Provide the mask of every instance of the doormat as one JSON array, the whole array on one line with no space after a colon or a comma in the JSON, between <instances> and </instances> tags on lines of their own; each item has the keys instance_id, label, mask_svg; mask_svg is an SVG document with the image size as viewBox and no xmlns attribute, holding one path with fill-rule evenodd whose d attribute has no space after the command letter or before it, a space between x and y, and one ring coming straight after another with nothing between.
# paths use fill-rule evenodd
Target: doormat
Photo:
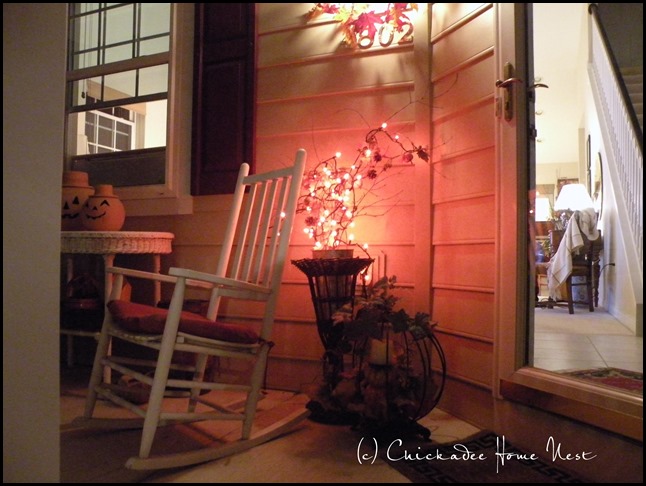
<instances>
[{"instance_id":1,"label":"doormat","mask_svg":"<svg viewBox=\"0 0 646 486\"><path fill-rule=\"evenodd\" d=\"M403 455L403 451L389 451L389 458L384 458L385 462L415 483L593 483L575 474L548 460L534 459L536 454L528 453L513 446L506 440L490 431L483 431L465 439L445 444L424 445L408 451L414 456L410 459L392 460Z\"/></svg>"},{"instance_id":2,"label":"doormat","mask_svg":"<svg viewBox=\"0 0 646 486\"><path fill-rule=\"evenodd\" d=\"M580 370L566 372L562 372L562 374L608 386L621 389L630 392L638 394L643 396L643 373L634 371L625 370L617 368L598 368L594 369Z\"/></svg>"}]
</instances>

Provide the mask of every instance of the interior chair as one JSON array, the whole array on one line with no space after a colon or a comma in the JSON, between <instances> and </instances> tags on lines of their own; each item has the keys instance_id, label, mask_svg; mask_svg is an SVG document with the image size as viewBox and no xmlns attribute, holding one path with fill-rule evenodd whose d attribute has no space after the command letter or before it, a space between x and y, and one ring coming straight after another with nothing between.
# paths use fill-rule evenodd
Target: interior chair
<instances>
[{"instance_id":1,"label":"interior chair","mask_svg":"<svg viewBox=\"0 0 646 486\"><path fill-rule=\"evenodd\" d=\"M241 164L229 219L215 273L171 267L167 275L115 267L106 269L114 278L111 296L108 300L90 380L84 415L76 421L88 427L127 428L142 427L139 455L129 459L125 466L132 469L157 469L201 463L242 451L285 433L308 415L305 406L259 431L252 427L265 376L268 353L272 345L272 330L285 262L306 160L306 151L298 149L293 166L261 174L249 175L249 164ZM240 439L216 446L197 447L193 450L153 455L151 451L158 426L206 420L232 420L241 422ZM169 308L165 309L119 299L124 276L134 285L137 279L155 280L174 286ZM219 315L221 300L229 303L230 299L260 302L264 311L261 324L233 323ZM204 372L210 359L246 360L249 373L249 383L239 384ZM147 385L149 390L147 406L130 398L105 379L112 370ZM121 420L93 417L99 395L133 412L140 418ZM187 288L209 289L209 305L205 316L183 310ZM152 350L154 358L148 360L119 356L110 351L117 340ZM225 407L213 400L210 392L223 390L243 392L240 403ZM180 411L167 411L165 397L178 397L185 402ZM192 363L183 358L179 365L173 355L178 353L195 357Z\"/></svg>"},{"instance_id":2,"label":"interior chair","mask_svg":"<svg viewBox=\"0 0 646 486\"><path fill-rule=\"evenodd\" d=\"M595 240L591 240L582 232L583 245L576 254L571 254L572 264L572 271L563 284L563 293L562 300L556 301L552 300L537 302L537 306L552 308L561 306L568 308L569 314L574 314L574 303L585 303L574 299L573 287L585 286L587 296L586 303L590 312L594 312L594 308L598 305L598 286L600 274L600 255L603 248L603 240L599 229L599 237ZM560 245L566 230L552 230L549 232L550 238L550 245L554 253ZM547 275L547 269L550 263L537 263L536 268L537 275ZM576 211L571 218L569 224L578 224Z\"/></svg>"},{"instance_id":3,"label":"interior chair","mask_svg":"<svg viewBox=\"0 0 646 486\"><path fill-rule=\"evenodd\" d=\"M599 231L599 237L595 240L590 240L582 233L584 244L577 255L572 255L572 271L566 281L568 310L570 315L574 313L574 295L573 288L579 286L584 286L586 290L588 308L590 312L594 312L594 308L598 305L598 283L600 275L600 255L603 248L603 241L601 235L601 231Z\"/></svg>"}]
</instances>

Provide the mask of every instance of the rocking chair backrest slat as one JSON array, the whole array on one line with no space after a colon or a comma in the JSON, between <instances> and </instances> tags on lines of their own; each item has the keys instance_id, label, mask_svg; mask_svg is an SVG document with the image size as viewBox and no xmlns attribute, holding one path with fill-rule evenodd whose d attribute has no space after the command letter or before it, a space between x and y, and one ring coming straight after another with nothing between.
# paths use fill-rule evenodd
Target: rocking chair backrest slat
<instances>
[{"instance_id":1,"label":"rocking chair backrest slat","mask_svg":"<svg viewBox=\"0 0 646 486\"><path fill-rule=\"evenodd\" d=\"M272 289L270 300L275 299L281 280L288 249L305 162L305 150L297 151L295 164L288 168L276 170L261 174L248 175L249 165L241 167L238 183L234 195L233 208L226 232L217 269L219 275L263 286ZM218 291L213 290L207 316L212 318L216 317L219 300Z\"/></svg>"},{"instance_id":2,"label":"rocking chair backrest slat","mask_svg":"<svg viewBox=\"0 0 646 486\"><path fill-rule=\"evenodd\" d=\"M278 208L282 208L282 210L277 211L270 215L273 219L273 223L271 226L272 231L269 248L272 251L269 251L263 266L264 271L260 277L262 281L270 282L271 271L276 261L279 248L279 239L285 223L286 209L289 185L289 181L284 179L280 183L280 191L278 195Z\"/></svg>"},{"instance_id":3,"label":"rocking chair backrest slat","mask_svg":"<svg viewBox=\"0 0 646 486\"><path fill-rule=\"evenodd\" d=\"M278 181L273 181L273 183L263 183L261 192L263 201L262 204L258 204L258 219L256 225L257 230L255 236L252 247L254 250L253 258L248 258L249 267L246 274L246 280L259 284L263 283L261 280L261 271L266 251L272 249L266 246L266 243L270 228L271 222L271 213L279 208L275 206L275 194Z\"/></svg>"},{"instance_id":4,"label":"rocking chair backrest slat","mask_svg":"<svg viewBox=\"0 0 646 486\"><path fill-rule=\"evenodd\" d=\"M243 163L240 168L234 194L230 213L230 217L225 234L216 271L216 275L221 276L225 276L229 262L232 247L234 242L235 232L230 229L237 227L240 216L240 211L242 207L245 190L244 179L248 174L250 169L249 164ZM248 218L246 213L242 215L242 221L246 221Z\"/></svg>"},{"instance_id":5,"label":"rocking chair backrest slat","mask_svg":"<svg viewBox=\"0 0 646 486\"><path fill-rule=\"evenodd\" d=\"M239 234L236 241L236 257L233 265L230 271L230 276L237 279L248 281L252 266L252 264L255 254L259 228L259 214L262 210L262 204L264 200L264 193L265 187L262 185L251 187L247 200L246 212L248 212L249 216L244 225L239 228Z\"/></svg>"}]
</instances>

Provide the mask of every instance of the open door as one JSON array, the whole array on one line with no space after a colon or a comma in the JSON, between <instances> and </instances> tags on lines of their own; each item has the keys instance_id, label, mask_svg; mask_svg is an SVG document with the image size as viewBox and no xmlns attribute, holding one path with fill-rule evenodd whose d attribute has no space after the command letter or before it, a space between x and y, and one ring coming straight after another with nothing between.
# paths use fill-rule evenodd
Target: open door
<instances>
[{"instance_id":1,"label":"open door","mask_svg":"<svg viewBox=\"0 0 646 486\"><path fill-rule=\"evenodd\" d=\"M532 4L509 4L497 3L496 8L496 147L498 198L496 205L498 221L497 276L495 294L496 323L494 393L497 397L532 406L540 402L543 411L565 416L643 442L643 400L639 397L588 384L561 374L532 367L534 287L534 249L530 244L534 224L531 204L535 182L535 161L534 95L535 89L532 56Z\"/></svg>"},{"instance_id":2,"label":"open door","mask_svg":"<svg viewBox=\"0 0 646 486\"><path fill-rule=\"evenodd\" d=\"M533 78L527 52L532 46L528 45L527 26L531 11L531 4L515 4L497 3L496 28L496 151L499 187L497 204L498 222L497 274L496 306L497 338L498 374L502 379L528 363L531 331L527 324L529 297L533 291L533 281L528 273L530 254L527 235L530 228L529 213L529 181L533 179L531 157L533 150L533 138L529 136L530 116L528 92ZM516 322L515 333L504 332L501 323Z\"/></svg>"}]
</instances>

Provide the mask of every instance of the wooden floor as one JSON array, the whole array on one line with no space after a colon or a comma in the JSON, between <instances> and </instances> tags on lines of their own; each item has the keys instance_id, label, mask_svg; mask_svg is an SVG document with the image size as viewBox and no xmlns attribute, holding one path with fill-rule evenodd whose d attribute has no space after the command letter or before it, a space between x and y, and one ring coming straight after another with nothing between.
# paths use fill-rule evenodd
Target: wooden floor
<instances>
[{"instance_id":1,"label":"wooden floor","mask_svg":"<svg viewBox=\"0 0 646 486\"><path fill-rule=\"evenodd\" d=\"M136 482L266 482L379 483L383 482L406 483L410 481L379 459L373 464L360 464L357 460L357 449L363 437L346 425L332 426L305 420L290 433L237 455L196 466L159 472L134 471L124 468L125 461L137 452L140 430L116 432L79 431L69 426L71 421L82 413L88 375L87 368L64 368L62 369L61 396L61 482L115 483ZM439 443L461 439L479 431L476 427L459 420L436 408L419 422L432 432L431 439ZM269 391L259 408L258 423L275 420L277 416L304 405L303 396L281 391ZM192 441L205 439L202 435L198 437L193 430L185 428L181 430L165 427L158 432L157 443L161 441L161 448L183 447ZM226 439L238 433L239 424L224 424L208 430L212 439ZM96 407L103 416L124 417L128 412L101 400Z\"/></svg>"}]
</instances>

